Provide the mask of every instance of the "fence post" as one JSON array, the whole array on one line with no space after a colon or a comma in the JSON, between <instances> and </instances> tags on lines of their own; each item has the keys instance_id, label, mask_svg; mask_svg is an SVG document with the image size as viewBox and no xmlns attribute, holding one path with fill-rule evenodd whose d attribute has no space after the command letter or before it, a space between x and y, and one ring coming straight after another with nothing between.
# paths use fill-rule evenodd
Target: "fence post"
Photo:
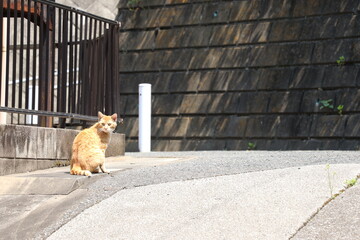
<instances>
[{"instance_id":1,"label":"fence post","mask_svg":"<svg viewBox=\"0 0 360 240\"><path fill-rule=\"evenodd\" d=\"M1 82L1 93L0 106L5 106L5 92L6 83L5 85L6 59L6 51L7 51L6 47L7 27L7 18L3 18L2 37L2 56L1 54L2 60L2 64L1 69L2 67ZM0 124L6 124L7 113L5 112L0 112Z\"/></svg>"},{"instance_id":2,"label":"fence post","mask_svg":"<svg viewBox=\"0 0 360 240\"><path fill-rule=\"evenodd\" d=\"M139 84L139 143L139 151L142 152L150 152L151 150L151 84L142 83L144 84Z\"/></svg>"}]
</instances>

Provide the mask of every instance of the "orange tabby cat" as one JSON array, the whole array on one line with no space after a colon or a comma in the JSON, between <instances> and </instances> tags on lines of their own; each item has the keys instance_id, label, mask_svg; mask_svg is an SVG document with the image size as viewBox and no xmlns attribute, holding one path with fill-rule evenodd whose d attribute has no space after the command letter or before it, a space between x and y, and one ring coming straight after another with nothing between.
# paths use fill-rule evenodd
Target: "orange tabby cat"
<instances>
[{"instance_id":1,"label":"orange tabby cat","mask_svg":"<svg viewBox=\"0 0 360 240\"><path fill-rule=\"evenodd\" d=\"M105 168L104 164L105 156L105 151L110 141L110 135L115 129L117 125L116 121L117 119L117 114L113 114L112 116L108 116L104 115L100 112L98 112L99 121L95 124L89 128L82 131L75 137L72 148L71 168L70 174L75 175L83 175L90 176L94 173L97 173L101 171L105 173L109 173L109 171Z\"/></svg>"}]
</instances>

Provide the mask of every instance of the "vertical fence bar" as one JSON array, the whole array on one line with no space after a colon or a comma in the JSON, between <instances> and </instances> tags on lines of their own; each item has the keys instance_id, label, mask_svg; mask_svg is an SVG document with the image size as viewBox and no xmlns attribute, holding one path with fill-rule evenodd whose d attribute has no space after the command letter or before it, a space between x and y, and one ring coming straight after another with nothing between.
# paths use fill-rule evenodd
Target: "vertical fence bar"
<instances>
[{"instance_id":1,"label":"vertical fence bar","mask_svg":"<svg viewBox=\"0 0 360 240\"><path fill-rule=\"evenodd\" d=\"M4 0L0 0L0 5L1 3L0 10L0 22L1 34L0 39L1 45L0 45L2 49L0 60L0 70L1 74L0 75L1 79L0 88L0 106L5 106L5 96L6 88L5 90L6 82L5 76L6 60L6 51L7 53L6 45L7 27L6 29L7 23L7 17L5 20L4 13L4 7L3 9L4 4ZM6 124L6 122L7 114L4 112L0 112L0 124Z\"/></svg>"},{"instance_id":2,"label":"vertical fence bar","mask_svg":"<svg viewBox=\"0 0 360 240\"><path fill-rule=\"evenodd\" d=\"M22 108L23 95L23 70L24 70L23 66L24 54L23 56L24 46L24 1L26 0L21 0L20 4L21 6L21 10L20 17L21 15L20 32L20 55L19 74L19 97L18 101L19 101L18 107L21 108ZM20 116L18 119L18 124L20 121Z\"/></svg>"},{"instance_id":3,"label":"vertical fence bar","mask_svg":"<svg viewBox=\"0 0 360 240\"><path fill-rule=\"evenodd\" d=\"M36 99L37 94L37 49L37 44L38 46L37 39L37 35L38 15L38 6L37 2L34 2L34 27L33 44L34 48L33 49L33 66L32 83L32 96L31 94L32 100L32 109L35 110L36 110L37 103L36 105L37 97ZM38 118L31 117L31 124L34 124L34 120Z\"/></svg>"},{"instance_id":4,"label":"vertical fence bar","mask_svg":"<svg viewBox=\"0 0 360 240\"><path fill-rule=\"evenodd\" d=\"M17 48L17 29L18 31L17 24L17 0L14 0L14 11L13 24L14 22L13 29L13 50L12 48L13 54L13 64L12 69L13 67L12 78L12 107L15 108L16 106L16 83L17 75L16 77L17 69L17 58L16 54ZM11 120L11 123L13 123L13 117Z\"/></svg>"},{"instance_id":5,"label":"vertical fence bar","mask_svg":"<svg viewBox=\"0 0 360 240\"><path fill-rule=\"evenodd\" d=\"M51 50L52 54L51 59L51 70L52 68L51 75L52 82L51 87L51 95L52 97L51 102L50 111L55 111L54 107L55 97L55 63L56 51L55 47L56 39L56 8L52 7L51 8L51 18L50 20L52 25L52 29L51 36L52 36L51 41Z\"/></svg>"},{"instance_id":6,"label":"vertical fence bar","mask_svg":"<svg viewBox=\"0 0 360 240\"><path fill-rule=\"evenodd\" d=\"M103 72L104 60L103 62L104 56L104 43L102 33L103 23L101 22L99 22L99 26L98 41L99 44L98 49L99 52L97 53L99 54L98 59L102 59L102 60L98 62L98 68L97 75L98 83L97 87L98 91L97 97L98 95L97 104L99 109L103 112L105 111L104 104L103 105L104 87L103 89L104 83Z\"/></svg>"},{"instance_id":7,"label":"vertical fence bar","mask_svg":"<svg viewBox=\"0 0 360 240\"><path fill-rule=\"evenodd\" d=\"M61 111L60 107L60 103L61 93L60 95L61 87L61 80L60 80L62 77L62 51L63 43L61 42L62 36L62 11L59 7L58 19L58 54L57 73L58 73L57 78L57 111L59 112Z\"/></svg>"},{"instance_id":8,"label":"vertical fence bar","mask_svg":"<svg viewBox=\"0 0 360 240\"><path fill-rule=\"evenodd\" d=\"M88 99L90 104L86 105L88 106L88 110L86 114L91 115L92 115L94 106L94 99L90 96L93 96L93 92L92 92L94 88L93 82L94 78L92 76L93 72L90 71L94 68L91 67L95 66L90 64L93 64L93 59L92 55L94 54L93 51L88 51L89 57L89 70L91 74L90 76L89 74L88 82L89 86L88 90L90 90L89 97ZM90 18L89 25L89 29L88 42L87 40L89 50L93 47L92 34L93 20L94 19Z\"/></svg>"},{"instance_id":9,"label":"vertical fence bar","mask_svg":"<svg viewBox=\"0 0 360 240\"><path fill-rule=\"evenodd\" d=\"M84 38L82 50L83 52L82 61L83 59L82 68L82 104L82 110L83 108L82 114L87 114L87 104L85 104L88 98L88 91L84 91L89 88L87 87L88 83L88 63L87 48L88 44L87 40L88 36L87 37L88 27L88 18L86 15L85 19Z\"/></svg>"},{"instance_id":10,"label":"vertical fence bar","mask_svg":"<svg viewBox=\"0 0 360 240\"><path fill-rule=\"evenodd\" d=\"M111 31L110 26L108 26L106 35L107 53L106 51L107 58L105 63L106 75L105 84L106 88L105 89L106 93L110 93L105 95L105 106L106 106L110 109L108 110L112 110L111 107L111 67L111 50L112 52L111 45Z\"/></svg>"},{"instance_id":11,"label":"vertical fence bar","mask_svg":"<svg viewBox=\"0 0 360 240\"><path fill-rule=\"evenodd\" d=\"M74 97L72 93L73 93L73 89L74 85L73 80L73 43L72 36L73 32L72 31L73 17L73 13L71 12L69 12L70 16L69 18L70 22L68 23L69 25L69 61L68 74L69 78L68 91L68 99L67 97L68 105L68 112L73 112L73 107L74 107L73 103L73 99Z\"/></svg>"},{"instance_id":12,"label":"vertical fence bar","mask_svg":"<svg viewBox=\"0 0 360 240\"><path fill-rule=\"evenodd\" d=\"M83 45L83 24L83 16L79 14L80 20L79 47L79 60L77 61L79 65L77 66L79 66L78 83L77 109L77 113L83 113L83 105L81 99L83 94L82 90L83 82L83 76L82 72L83 66L82 68L80 60L81 58L81 53L82 55L81 49Z\"/></svg>"},{"instance_id":13,"label":"vertical fence bar","mask_svg":"<svg viewBox=\"0 0 360 240\"><path fill-rule=\"evenodd\" d=\"M45 38L44 13L44 5L40 1L39 6L39 16L40 14L39 23L39 35L39 73L38 86L39 92L37 102L38 100L39 106L39 110L45 110L46 108L46 96L45 89L46 57L46 45L45 41L46 37ZM44 123L44 117L40 117L40 121L39 122L40 126L45 126Z\"/></svg>"},{"instance_id":14,"label":"vertical fence bar","mask_svg":"<svg viewBox=\"0 0 360 240\"><path fill-rule=\"evenodd\" d=\"M7 13L6 26L7 24L6 31L7 32L6 39L6 63L5 82L5 106L9 106L9 85L10 67L10 53L9 49L10 45L10 8L8 7L7 9ZM9 6L10 6L10 0L7 0L7 6Z\"/></svg>"},{"instance_id":15,"label":"vertical fence bar","mask_svg":"<svg viewBox=\"0 0 360 240\"><path fill-rule=\"evenodd\" d=\"M50 28L50 15L49 6L45 4L46 15L46 19L44 19L44 24L45 30L44 34L45 50L45 62L44 87L45 99L44 110L48 110L49 106L49 89L52 87L48 85L51 84L51 80L49 74L51 70L50 67Z\"/></svg>"},{"instance_id":16,"label":"vertical fence bar","mask_svg":"<svg viewBox=\"0 0 360 240\"><path fill-rule=\"evenodd\" d=\"M52 35L50 32L51 27L52 23L51 19L52 11L52 6L48 5L45 5L46 14L46 18L44 24L46 28L45 30L45 34L44 39L46 48L45 59L45 65L44 84L45 100L44 109L47 111L51 111L51 105L53 97L51 94L51 91L53 83L52 72L53 72L51 60L53 54L51 45L53 41L52 40ZM52 117L43 117L43 121L42 125L48 127L52 127Z\"/></svg>"},{"instance_id":17,"label":"vertical fence bar","mask_svg":"<svg viewBox=\"0 0 360 240\"><path fill-rule=\"evenodd\" d=\"M78 103L77 98L77 90L79 87L79 85L77 76L78 70L77 71L78 64L77 66L78 60L78 15L79 14L75 13L75 22L74 45L74 54L75 52L74 59L74 80L73 99L73 103L74 103L73 107L73 111L74 113L78 113L78 109L77 107Z\"/></svg>"},{"instance_id":18,"label":"vertical fence bar","mask_svg":"<svg viewBox=\"0 0 360 240\"><path fill-rule=\"evenodd\" d=\"M25 98L25 108L28 109L29 109L29 95L30 77L30 48L31 30L30 32L31 26L31 0L27 0L27 34L26 57L26 82L25 89L26 87ZM25 114L25 118L26 120L26 116Z\"/></svg>"},{"instance_id":19,"label":"vertical fence bar","mask_svg":"<svg viewBox=\"0 0 360 240\"><path fill-rule=\"evenodd\" d=\"M63 25L62 52L62 76L61 81L60 102L60 106L61 112L66 112L66 96L67 76L67 58L68 38L68 16L69 12L65 9L63 12ZM61 128L65 128L65 119L61 118L63 119L59 119L59 123Z\"/></svg>"}]
</instances>

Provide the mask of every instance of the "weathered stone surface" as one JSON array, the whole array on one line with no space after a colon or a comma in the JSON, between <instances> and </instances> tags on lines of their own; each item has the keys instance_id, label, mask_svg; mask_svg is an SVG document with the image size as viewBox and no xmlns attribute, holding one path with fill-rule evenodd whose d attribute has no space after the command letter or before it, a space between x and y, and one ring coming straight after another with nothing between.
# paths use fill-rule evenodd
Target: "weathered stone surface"
<instances>
[{"instance_id":1,"label":"weathered stone surface","mask_svg":"<svg viewBox=\"0 0 360 240\"><path fill-rule=\"evenodd\" d=\"M38 156L38 147L40 148L42 147L38 145L38 132L37 128L30 127L24 126L17 126L16 125L14 134L16 150L16 158L29 158L36 159ZM46 136L45 141L48 140ZM40 152L41 154L41 149Z\"/></svg>"},{"instance_id":2,"label":"weathered stone surface","mask_svg":"<svg viewBox=\"0 0 360 240\"><path fill-rule=\"evenodd\" d=\"M221 46L254 43L279 42L305 40L316 40L321 39L336 38L345 36L350 37L355 37L360 35L356 30L359 26L359 17L352 14L348 14L335 17L324 16L320 18L298 19L287 19L279 21L272 21L249 23L240 22L228 25L226 20L223 25L207 26L196 26L166 29L159 29L144 31L121 32L119 40L120 48L122 52L137 49L157 49L187 47L205 46Z\"/></svg>"},{"instance_id":3,"label":"weathered stone surface","mask_svg":"<svg viewBox=\"0 0 360 240\"><path fill-rule=\"evenodd\" d=\"M232 116L224 118L226 117L219 118L219 122L216 124L218 125L215 138L216 137L221 137L232 138L234 137L239 138L244 137L247 126L247 122L249 118L250 117L244 117Z\"/></svg>"},{"instance_id":4,"label":"weathered stone surface","mask_svg":"<svg viewBox=\"0 0 360 240\"><path fill-rule=\"evenodd\" d=\"M335 63L337 58L334 51L327 53L327 58L321 55L327 45L323 44L303 43L304 44L290 43L292 44L268 46L248 46L225 48L197 49L185 49L172 51L168 50L153 52L143 52L140 57L139 53L126 53L120 54L121 69L128 71L170 70L175 69L181 70L194 69L215 69L219 67L223 68L246 67L264 67L266 66L306 64L312 63L327 63L329 58L330 53ZM354 42L352 46L343 45L344 55L351 56L349 52L360 47ZM315 52L312 59L312 51L315 46ZM351 54L352 57L358 58L357 54ZM162 58L156 58L160 54ZM182 56L180 59L178 56Z\"/></svg>"},{"instance_id":5,"label":"weathered stone surface","mask_svg":"<svg viewBox=\"0 0 360 240\"><path fill-rule=\"evenodd\" d=\"M257 93L249 92L243 92L245 93L240 93L238 101L237 113L245 114L248 113L263 113L267 112L269 99L270 99L271 93L267 92L255 92Z\"/></svg>"},{"instance_id":6,"label":"weathered stone surface","mask_svg":"<svg viewBox=\"0 0 360 240\"><path fill-rule=\"evenodd\" d=\"M200 72L177 72L173 73L163 74L163 79L161 79L161 81L170 82L169 88L168 91L172 93L181 92L197 92L200 80L204 77L204 74Z\"/></svg>"},{"instance_id":7,"label":"weathered stone surface","mask_svg":"<svg viewBox=\"0 0 360 240\"><path fill-rule=\"evenodd\" d=\"M0 125L0 157L9 158L15 158L16 154L16 149L12 146L15 146L15 141L14 134L16 130L15 125Z\"/></svg>"},{"instance_id":8,"label":"weathered stone surface","mask_svg":"<svg viewBox=\"0 0 360 240\"><path fill-rule=\"evenodd\" d=\"M225 141L220 140L216 139L206 139L202 140L197 140L197 144L195 149L191 149L194 150L204 151L219 150L224 150L226 149L226 145Z\"/></svg>"},{"instance_id":9,"label":"weathered stone surface","mask_svg":"<svg viewBox=\"0 0 360 240\"><path fill-rule=\"evenodd\" d=\"M258 82L257 83L256 88L251 89L253 90L261 90L265 89L267 90L274 89L278 90L287 89L289 88L289 83L293 76L293 69L289 68L287 69L265 69L248 71L253 74L251 75L246 77L252 81Z\"/></svg>"},{"instance_id":10,"label":"weathered stone surface","mask_svg":"<svg viewBox=\"0 0 360 240\"><path fill-rule=\"evenodd\" d=\"M132 11L120 9L117 19L124 22L123 28L127 29L137 27L147 27L172 26L196 24L222 23L262 19L266 19L296 17L309 16L325 14L335 14L341 12L345 12L350 13L356 11L358 4L354 1L350 0L339 2L334 1L330 3L325 0L318 1L308 0L301 0L294 2L290 0L254 1L232 1L214 2L206 4L197 4L193 3L182 5L176 5L164 7L160 0L156 0L150 4L158 6L155 8L149 8L143 7L136 11ZM120 3L118 6L122 9L125 5Z\"/></svg>"},{"instance_id":11,"label":"weathered stone surface","mask_svg":"<svg viewBox=\"0 0 360 240\"><path fill-rule=\"evenodd\" d=\"M126 117L121 127L117 129L116 133L121 133L123 134L127 137L137 137L138 135L138 117ZM152 121L152 128L154 124Z\"/></svg>"},{"instance_id":12,"label":"weathered stone surface","mask_svg":"<svg viewBox=\"0 0 360 240\"><path fill-rule=\"evenodd\" d=\"M357 112L357 114L360 110L360 89L350 88L352 89L340 89L336 91L337 95L336 94L336 99L334 103L335 105L335 112L337 112L337 106L342 105L344 106L343 111L344 112L348 111L349 112Z\"/></svg>"},{"instance_id":13,"label":"weathered stone surface","mask_svg":"<svg viewBox=\"0 0 360 240\"><path fill-rule=\"evenodd\" d=\"M211 71L206 72L201 72L200 79L197 91L225 91L231 88L230 83L232 79L236 73L232 71Z\"/></svg>"},{"instance_id":14,"label":"weathered stone surface","mask_svg":"<svg viewBox=\"0 0 360 240\"><path fill-rule=\"evenodd\" d=\"M299 89L320 88L322 85L322 81L321 81L324 77L324 72L326 72L324 68L316 67L299 67L294 70L293 76L290 80L289 88Z\"/></svg>"},{"instance_id":15,"label":"weathered stone surface","mask_svg":"<svg viewBox=\"0 0 360 240\"><path fill-rule=\"evenodd\" d=\"M181 110L180 110L182 103L183 97L184 96L176 94L172 94L174 95L161 95L153 96L152 101L152 113L155 114L169 114L174 115L172 114L178 115Z\"/></svg>"},{"instance_id":16,"label":"weathered stone surface","mask_svg":"<svg viewBox=\"0 0 360 240\"><path fill-rule=\"evenodd\" d=\"M37 140L36 144L37 148L37 159L56 159L57 157L57 148L56 144L58 140L61 144L62 138L56 136L56 131L55 129L47 128L36 128L37 134Z\"/></svg>"},{"instance_id":17,"label":"weathered stone surface","mask_svg":"<svg viewBox=\"0 0 360 240\"><path fill-rule=\"evenodd\" d=\"M295 113L299 112L302 97L303 93L301 92L297 92L293 91L295 92L278 92L270 95L269 103L268 112L275 113Z\"/></svg>"},{"instance_id":18,"label":"weathered stone surface","mask_svg":"<svg viewBox=\"0 0 360 240\"><path fill-rule=\"evenodd\" d=\"M290 20L292 21L286 20L288 21L277 21L272 23L271 32L269 36L269 41L292 41L300 38L300 36L304 38L307 38L301 35L301 33L304 23L305 25L304 20Z\"/></svg>"},{"instance_id":19,"label":"weathered stone surface","mask_svg":"<svg viewBox=\"0 0 360 240\"><path fill-rule=\"evenodd\" d=\"M16 172L15 169L15 158L12 159L0 158L0 177L1 175L14 174Z\"/></svg>"},{"instance_id":20,"label":"weathered stone surface","mask_svg":"<svg viewBox=\"0 0 360 240\"><path fill-rule=\"evenodd\" d=\"M189 121L190 119L186 117L184 118L171 117L163 118L162 118L157 117L153 118L152 123L155 127L152 127L152 136L155 136L156 138L163 137L185 137L189 126Z\"/></svg>"},{"instance_id":21,"label":"weathered stone surface","mask_svg":"<svg viewBox=\"0 0 360 240\"><path fill-rule=\"evenodd\" d=\"M344 134L345 137L359 137L360 135L360 114L355 114L357 115L349 115Z\"/></svg>"},{"instance_id":22,"label":"weathered stone surface","mask_svg":"<svg viewBox=\"0 0 360 240\"><path fill-rule=\"evenodd\" d=\"M305 115L284 115L282 116L278 116L276 120L277 120L278 126L276 132L276 137L285 138L297 138L301 137L302 138L310 136L311 119L309 116Z\"/></svg>"},{"instance_id":23,"label":"weathered stone surface","mask_svg":"<svg viewBox=\"0 0 360 240\"><path fill-rule=\"evenodd\" d=\"M312 63L326 63L331 62L335 64L339 57L344 56L345 58L345 63L349 58L351 62L352 61L360 61L360 44L357 40L347 39L345 40L332 40L327 42L321 43L315 45L314 51L312 59Z\"/></svg>"},{"instance_id":24,"label":"weathered stone surface","mask_svg":"<svg viewBox=\"0 0 360 240\"><path fill-rule=\"evenodd\" d=\"M15 161L15 173L17 173L33 171L37 170L38 168L37 160L35 159L26 159L16 158Z\"/></svg>"},{"instance_id":25,"label":"weathered stone surface","mask_svg":"<svg viewBox=\"0 0 360 240\"><path fill-rule=\"evenodd\" d=\"M347 87L355 87L360 73L360 67L358 66L349 65L345 65L343 66L338 66L326 67L324 72L325 72L323 80L321 84L321 85L324 88ZM316 81L319 82L321 81Z\"/></svg>"},{"instance_id":26,"label":"weathered stone surface","mask_svg":"<svg viewBox=\"0 0 360 240\"><path fill-rule=\"evenodd\" d=\"M224 118L217 117L213 117L209 116L210 117L189 117L189 122L188 127L186 133L182 136L186 136L186 138L199 137L199 136L208 138L215 137L217 136L217 132L219 128L219 126Z\"/></svg>"},{"instance_id":27,"label":"weathered stone surface","mask_svg":"<svg viewBox=\"0 0 360 240\"><path fill-rule=\"evenodd\" d=\"M313 120L313 123L311 127L310 134L311 137L343 137L344 135L345 128L345 124L347 120L347 116L333 115L321 115L319 116L314 116L312 122Z\"/></svg>"},{"instance_id":28,"label":"weathered stone surface","mask_svg":"<svg viewBox=\"0 0 360 240\"><path fill-rule=\"evenodd\" d=\"M57 159L56 161L54 160L43 160L37 159L36 161L37 165L37 169L39 170L44 169L55 167L55 166L57 162Z\"/></svg>"},{"instance_id":29,"label":"weathered stone surface","mask_svg":"<svg viewBox=\"0 0 360 240\"><path fill-rule=\"evenodd\" d=\"M156 72L154 73L126 74L120 74L121 84L123 86L121 89L121 94L138 94L138 85L141 83L148 83L152 85L152 94L162 93L166 93L173 92L171 93L182 92L194 92L198 91L199 80L207 76L202 73L198 72L164 72L160 73Z\"/></svg>"},{"instance_id":30,"label":"weathered stone surface","mask_svg":"<svg viewBox=\"0 0 360 240\"><path fill-rule=\"evenodd\" d=\"M57 139L53 142L56 142L56 150L55 148L56 155L55 155L57 160L70 160L72 152L72 147L73 141L76 136L79 132L78 131L62 129L56 129L56 133L54 130L53 136Z\"/></svg>"},{"instance_id":31,"label":"weathered stone surface","mask_svg":"<svg viewBox=\"0 0 360 240\"><path fill-rule=\"evenodd\" d=\"M360 140L342 140L344 141L340 141L339 146L339 148L337 149L348 150L360 150Z\"/></svg>"},{"instance_id":32,"label":"weathered stone surface","mask_svg":"<svg viewBox=\"0 0 360 240\"><path fill-rule=\"evenodd\" d=\"M112 134L110 143L106 151L106 157L124 155L125 153L125 135L117 133L113 133L115 134Z\"/></svg>"},{"instance_id":33,"label":"weathered stone surface","mask_svg":"<svg viewBox=\"0 0 360 240\"><path fill-rule=\"evenodd\" d=\"M120 105L121 109L123 109L123 114L125 118L128 115L137 115L139 110L138 109L139 100L138 99L138 95L129 95L127 96L122 96L120 102L121 100Z\"/></svg>"},{"instance_id":34,"label":"weathered stone surface","mask_svg":"<svg viewBox=\"0 0 360 240\"><path fill-rule=\"evenodd\" d=\"M213 98L211 95L205 94L199 94L201 95L195 94L187 94L189 95L184 95L179 111L181 113L195 113L199 114L200 113L205 114L210 110L208 110L211 104L212 105Z\"/></svg>"},{"instance_id":35,"label":"weathered stone surface","mask_svg":"<svg viewBox=\"0 0 360 240\"><path fill-rule=\"evenodd\" d=\"M148 83L152 85L152 86L151 90L153 94L160 93L169 92L170 90L170 85L171 81L175 74L176 73L142 73L138 74L120 74L121 84L121 94L126 93L138 94L139 84L144 83Z\"/></svg>"},{"instance_id":36,"label":"weathered stone surface","mask_svg":"<svg viewBox=\"0 0 360 240\"><path fill-rule=\"evenodd\" d=\"M321 14L327 14L341 12L349 12L353 11L356 6L357 5L355 1L350 0L346 0L342 2L332 1L331 2L324 0L317 1L307 0L298 0L300 1L295 1L295 4L293 12L293 16L305 16Z\"/></svg>"},{"instance_id":37,"label":"weathered stone surface","mask_svg":"<svg viewBox=\"0 0 360 240\"><path fill-rule=\"evenodd\" d=\"M134 32L120 32L119 35L119 41L120 51L125 52L129 50L138 49L151 49L155 48L155 31L151 31L141 32L138 31Z\"/></svg>"},{"instance_id":38,"label":"weathered stone surface","mask_svg":"<svg viewBox=\"0 0 360 240\"><path fill-rule=\"evenodd\" d=\"M275 116L259 116L261 117L255 116L257 117L252 117L247 120L247 124L245 133L245 137L251 137L249 138L260 137L264 138L267 137L274 137L276 136L277 128L279 123L279 119Z\"/></svg>"},{"instance_id":39,"label":"weathered stone surface","mask_svg":"<svg viewBox=\"0 0 360 240\"><path fill-rule=\"evenodd\" d=\"M214 2L182 0L154 1L152 7L132 12L121 8L119 16L128 16L124 21L124 39L120 40L124 48L121 55L124 99L122 105L131 118L129 125L133 125L137 120L137 85L141 79L153 84L153 150L247 149L249 141L256 142L258 149L272 149L276 150L295 149L313 150L318 149L355 149L358 145L357 116L360 110L359 73L360 45L357 40L359 36L360 19L359 15L360 3L351 0L337 1L320 0L218 1ZM137 126L128 127L130 149L136 149ZM345 65L339 67L336 61L341 56L345 56ZM322 100L331 100L332 108L323 107ZM343 115L335 108L344 104ZM127 52L126 48L144 50Z\"/></svg>"}]
</instances>

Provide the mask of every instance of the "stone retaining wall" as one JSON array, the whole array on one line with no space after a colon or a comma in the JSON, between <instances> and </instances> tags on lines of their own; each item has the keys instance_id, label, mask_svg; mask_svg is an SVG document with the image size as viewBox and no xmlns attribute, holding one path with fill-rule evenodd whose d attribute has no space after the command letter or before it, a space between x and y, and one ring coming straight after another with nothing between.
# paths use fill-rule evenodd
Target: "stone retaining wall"
<instances>
[{"instance_id":1,"label":"stone retaining wall","mask_svg":"<svg viewBox=\"0 0 360 240\"><path fill-rule=\"evenodd\" d=\"M73 140L79 131L73 130L63 129L45 128L16 125L0 125L0 175L5 175L54 167L64 164L68 164L71 157L71 149ZM111 141L106 153L107 156L111 156L124 155L125 149L125 136L122 134L113 134Z\"/></svg>"},{"instance_id":2,"label":"stone retaining wall","mask_svg":"<svg viewBox=\"0 0 360 240\"><path fill-rule=\"evenodd\" d=\"M153 150L236 150L247 149L253 142L257 149L281 150L292 149L358 149L360 144L360 2L352 0L333 1L323 0L212 0L159 0L143 1L139 8L127 9L127 0L120 0L118 20L122 21L123 28L120 39L121 57L120 61L121 97L125 120L124 131L127 138L127 151L136 151L138 132L137 125L138 99L138 83L151 83L153 87L153 115L152 128ZM327 100L333 107L323 107ZM343 55L345 62L337 62ZM336 109L343 104L342 112Z\"/></svg>"}]
</instances>

